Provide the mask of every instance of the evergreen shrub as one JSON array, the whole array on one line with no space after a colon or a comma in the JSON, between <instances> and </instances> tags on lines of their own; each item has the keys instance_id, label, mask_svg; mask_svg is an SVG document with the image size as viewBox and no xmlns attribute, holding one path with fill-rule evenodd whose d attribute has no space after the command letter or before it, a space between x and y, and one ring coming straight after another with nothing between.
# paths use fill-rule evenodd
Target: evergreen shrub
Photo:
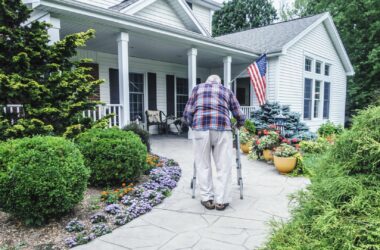
<instances>
[{"instance_id":1,"label":"evergreen shrub","mask_svg":"<svg viewBox=\"0 0 380 250\"><path fill-rule=\"evenodd\" d=\"M0 144L0 209L21 219L27 224L32 225L39 225L45 223L50 218L57 217L69 211L83 199L83 195L86 188L89 175L89 170L85 167L82 155L73 143L62 138L56 137L35 137L7 141Z\"/></svg>"},{"instance_id":2,"label":"evergreen shrub","mask_svg":"<svg viewBox=\"0 0 380 250\"><path fill-rule=\"evenodd\" d=\"M124 182L128 183L136 180L146 169L146 163L147 151L146 146L142 143L140 138L134 133L130 131L124 131L117 128L112 128L108 129L91 129L81 134L77 137L76 142L85 159L85 165L89 167L91 170L90 184L94 186L100 186L119 185Z\"/></svg>"},{"instance_id":3,"label":"evergreen shrub","mask_svg":"<svg viewBox=\"0 0 380 250\"><path fill-rule=\"evenodd\" d=\"M142 142L146 145L148 152L150 152L150 136L149 132L145 130L137 124L135 123L131 123L123 128L124 131L131 131L139 136Z\"/></svg>"}]
</instances>

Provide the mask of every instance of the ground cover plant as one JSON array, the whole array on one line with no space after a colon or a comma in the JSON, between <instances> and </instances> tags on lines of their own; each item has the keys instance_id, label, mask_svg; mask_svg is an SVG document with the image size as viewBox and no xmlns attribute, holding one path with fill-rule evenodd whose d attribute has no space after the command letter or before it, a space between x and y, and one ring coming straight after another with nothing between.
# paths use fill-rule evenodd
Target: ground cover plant
<instances>
[{"instance_id":1,"label":"ground cover plant","mask_svg":"<svg viewBox=\"0 0 380 250\"><path fill-rule=\"evenodd\" d=\"M276 224L275 230L272 237L263 249L380 249L380 131L380 106L375 106L362 111L353 120L352 129L345 131L337 140L329 152L319 156L317 160L305 162L305 164L313 164L314 175L311 179L311 184L307 189L295 196L299 206L293 209L293 217L288 224Z\"/></svg>"}]
</instances>

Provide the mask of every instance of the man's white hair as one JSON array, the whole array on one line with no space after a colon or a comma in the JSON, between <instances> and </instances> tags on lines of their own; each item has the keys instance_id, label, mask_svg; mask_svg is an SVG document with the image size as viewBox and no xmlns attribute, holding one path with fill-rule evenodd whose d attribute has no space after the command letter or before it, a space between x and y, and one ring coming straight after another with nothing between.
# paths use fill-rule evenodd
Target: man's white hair
<instances>
[{"instance_id":1,"label":"man's white hair","mask_svg":"<svg viewBox=\"0 0 380 250\"><path fill-rule=\"evenodd\" d=\"M215 84L215 82L219 84L221 84L221 78L217 75L211 75L207 78L206 82L210 83L214 82Z\"/></svg>"}]
</instances>

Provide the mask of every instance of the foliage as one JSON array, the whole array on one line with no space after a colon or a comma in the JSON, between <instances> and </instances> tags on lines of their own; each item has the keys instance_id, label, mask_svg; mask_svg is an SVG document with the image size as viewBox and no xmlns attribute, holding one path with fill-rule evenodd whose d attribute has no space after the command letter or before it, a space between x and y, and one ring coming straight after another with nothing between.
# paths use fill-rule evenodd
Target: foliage
<instances>
[{"instance_id":1,"label":"foliage","mask_svg":"<svg viewBox=\"0 0 380 250\"><path fill-rule=\"evenodd\" d=\"M101 236L112 232L112 230L105 224L97 224L92 226L91 231L96 237L100 237Z\"/></svg>"},{"instance_id":2,"label":"foliage","mask_svg":"<svg viewBox=\"0 0 380 250\"><path fill-rule=\"evenodd\" d=\"M92 129L80 135L76 140L76 142L85 159L85 163L91 170L90 183L95 186L104 186L117 184L119 185L124 182L129 183L134 181L146 170L146 157L147 153L146 148L137 135L129 131L124 131L117 128L112 128L110 129Z\"/></svg>"},{"instance_id":3,"label":"foliage","mask_svg":"<svg viewBox=\"0 0 380 250\"><path fill-rule=\"evenodd\" d=\"M112 203L114 204L110 204L105 207L104 211L107 213L112 214L114 215L122 212L122 209L119 204Z\"/></svg>"},{"instance_id":4,"label":"foliage","mask_svg":"<svg viewBox=\"0 0 380 250\"><path fill-rule=\"evenodd\" d=\"M254 135L256 133L256 129L255 125L251 120L247 119L246 120L244 124L244 128L248 131L250 135Z\"/></svg>"},{"instance_id":5,"label":"foliage","mask_svg":"<svg viewBox=\"0 0 380 250\"><path fill-rule=\"evenodd\" d=\"M143 143L146 145L148 152L150 152L150 136L149 132L145 130L139 125L135 123L130 123L130 124L124 127L123 130L127 131L131 131L138 135Z\"/></svg>"},{"instance_id":6,"label":"foliage","mask_svg":"<svg viewBox=\"0 0 380 250\"><path fill-rule=\"evenodd\" d=\"M66 226L66 228L65 226L66 231L71 232L79 232L83 231L85 227L84 223L78 220L79 219L75 219L70 221L69 222Z\"/></svg>"},{"instance_id":7,"label":"foliage","mask_svg":"<svg viewBox=\"0 0 380 250\"><path fill-rule=\"evenodd\" d=\"M270 130L274 126L276 122L275 117L281 114L285 117L284 130L284 137L289 138L308 139L316 138L315 134L311 133L305 123L301 122L300 118L300 114L295 112L291 112L289 106L283 106L278 103L274 102L267 102L266 104L262 105L260 109L254 111L252 117L252 118L257 130Z\"/></svg>"},{"instance_id":8,"label":"foliage","mask_svg":"<svg viewBox=\"0 0 380 250\"><path fill-rule=\"evenodd\" d=\"M149 166L149 169L151 169L155 167L162 167L163 165L162 161L161 161L159 156L152 154L148 154L147 157L146 161L148 166Z\"/></svg>"},{"instance_id":9,"label":"foliage","mask_svg":"<svg viewBox=\"0 0 380 250\"><path fill-rule=\"evenodd\" d=\"M327 0L308 0L305 8L300 11L301 16L306 16L320 13L328 11L332 16L341 38L350 58L355 70L355 75L348 82L348 88L347 107L349 115L355 114L357 110L362 109L372 104L374 105L378 102L380 94L380 27L379 23L380 9L380 1L376 0L364 0L360 1L354 0L337 0L333 1Z\"/></svg>"},{"instance_id":10,"label":"foliage","mask_svg":"<svg viewBox=\"0 0 380 250\"><path fill-rule=\"evenodd\" d=\"M300 149L301 149L303 153L308 153L317 154L326 152L331 145L325 138L321 137L320 137L315 141L302 141L299 143Z\"/></svg>"},{"instance_id":11,"label":"foliage","mask_svg":"<svg viewBox=\"0 0 380 250\"><path fill-rule=\"evenodd\" d=\"M21 219L27 224L39 225L46 222L50 218L59 216L68 212L83 199L83 195L86 188L89 175L89 170L85 167L82 156L80 152L73 143L58 137L35 137L7 141L0 144L0 206L2 210L11 214Z\"/></svg>"},{"instance_id":12,"label":"foliage","mask_svg":"<svg viewBox=\"0 0 380 250\"><path fill-rule=\"evenodd\" d=\"M123 198L123 196L127 195L129 193L134 191L133 185L132 183L127 186L126 185L124 182L121 189L110 190L104 191L101 194L101 201L102 201L108 204L112 204L115 203Z\"/></svg>"},{"instance_id":13,"label":"foliage","mask_svg":"<svg viewBox=\"0 0 380 250\"><path fill-rule=\"evenodd\" d=\"M277 15L276 10L272 5L271 1L265 0L233 0L231 1L225 1L222 8L214 13L212 25L213 31L213 36L218 36L243 30L250 29L270 24L277 19Z\"/></svg>"},{"instance_id":14,"label":"foliage","mask_svg":"<svg viewBox=\"0 0 380 250\"><path fill-rule=\"evenodd\" d=\"M304 162L307 164L314 164L314 175L311 179L312 183L307 190L298 194L296 199L299 206L294 208L292 219L288 224L278 224L274 234L264 249L304 249L306 245L308 249L378 249L380 240L380 188L379 184L380 178L379 168L380 150L380 130L379 126L380 118L380 107L372 107L361 112L354 119L354 124L351 130L344 131L333 146L332 152L321 156L320 160Z\"/></svg>"},{"instance_id":15,"label":"foliage","mask_svg":"<svg viewBox=\"0 0 380 250\"><path fill-rule=\"evenodd\" d=\"M333 122L329 121L327 121L327 122L321 125L317 132L319 136L323 137L327 137L341 134L343 131L343 126L339 125L335 125Z\"/></svg>"},{"instance_id":16,"label":"foliage","mask_svg":"<svg viewBox=\"0 0 380 250\"><path fill-rule=\"evenodd\" d=\"M287 144L281 144L280 146L275 149L274 154L275 156L280 157L291 157L295 156L298 152L294 147Z\"/></svg>"},{"instance_id":17,"label":"foliage","mask_svg":"<svg viewBox=\"0 0 380 250\"><path fill-rule=\"evenodd\" d=\"M0 4L0 127L0 140L37 135L63 135L69 126L91 125L82 115L82 111L94 108L97 102L88 100L94 93L101 81L96 80L89 74L90 70L82 64L89 60L76 61L72 59L76 54L79 47L84 47L87 41L94 37L94 30L70 35L53 44L49 44L49 37L46 29L51 26L43 22L33 21L28 25L24 25L29 17L31 12L21 0L9 1L2 0ZM23 116L20 120L15 113L4 113L3 106L14 103L22 105Z\"/></svg>"},{"instance_id":18,"label":"foliage","mask_svg":"<svg viewBox=\"0 0 380 250\"><path fill-rule=\"evenodd\" d=\"M92 215L91 215L90 219L91 223L95 224L97 223L106 222L107 220L105 214L101 213L96 213Z\"/></svg>"},{"instance_id":19,"label":"foliage","mask_svg":"<svg viewBox=\"0 0 380 250\"><path fill-rule=\"evenodd\" d=\"M239 132L239 139L241 144L245 144L250 142L250 133L244 128L242 129L240 129Z\"/></svg>"},{"instance_id":20,"label":"foliage","mask_svg":"<svg viewBox=\"0 0 380 250\"><path fill-rule=\"evenodd\" d=\"M294 1L290 3L285 1L281 3L279 14L280 18L282 21L286 21L301 17L307 10L307 5L309 1L310 0L294 0Z\"/></svg>"},{"instance_id":21,"label":"foliage","mask_svg":"<svg viewBox=\"0 0 380 250\"><path fill-rule=\"evenodd\" d=\"M280 136L276 133L277 132L271 131L267 133L269 134L263 136L257 140L256 139L256 144L259 150L272 149L276 146L278 145Z\"/></svg>"}]
</instances>

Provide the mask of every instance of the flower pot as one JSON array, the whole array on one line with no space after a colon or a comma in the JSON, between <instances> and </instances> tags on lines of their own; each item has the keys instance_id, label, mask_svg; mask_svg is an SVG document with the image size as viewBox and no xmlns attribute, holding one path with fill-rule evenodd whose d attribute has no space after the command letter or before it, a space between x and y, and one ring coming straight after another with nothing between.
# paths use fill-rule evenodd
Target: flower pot
<instances>
[{"instance_id":1,"label":"flower pot","mask_svg":"<svg viewBox=\"0 0 380 250\"><path fill-rule=\"evenodd\" d=\"M263 156L266 161L272 161L273 159L273 157L272 150L268 149L264 149L266 150L263 150Z\"/></svg>"},{"instance_id":2,"label":"flower pot","mask_svg":"<svg viewBox=\"0 0 380 250\"><path fill-rule=\"evenodd\" d=\"M248 144L249 143L244 143L246 144L241 144L240 147L241 151L245 154L248 154L250 150L250 148Z\"/></svg>"},{"instance_id":3,"label":"flower pot","mask_svg":"<svg viewBox=\"0 0 380 250\"><path fill-rule=\"evenodd\" d=\"M274 156L274 164L277 169L281 174L285 174L290 172L294 170L295 166L296 166L297 160L295 157L282 157Z\"/></svg>"}]
</instances>

